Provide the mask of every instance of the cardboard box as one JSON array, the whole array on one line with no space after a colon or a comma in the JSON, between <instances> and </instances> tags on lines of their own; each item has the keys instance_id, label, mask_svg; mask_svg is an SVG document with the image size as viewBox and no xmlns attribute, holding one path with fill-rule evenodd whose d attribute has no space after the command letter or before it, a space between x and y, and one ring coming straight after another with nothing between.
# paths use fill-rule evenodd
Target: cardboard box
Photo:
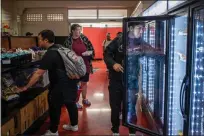
<instances>
[{"instance_id":1,"label":"cardboard box","mask_svg":"<svg viewBox=\"0 0 204 136\"><path fill-rule=\"evenodd\" d=\"M20 112L18 112L14 117L14 135L16 135L20 133L21 126L21 122L20 117L21 119L20 114Z\"/></svg>"},{"instance_id":2,"label":"cardboard box","mask_svg":"<svg viewBox=\"0 0 204 136\"><path fill-rule=\"evenodd\" d=\"M31 102L26 105L26 106L21 109L20 110L20 125L21 123L20 128L20 132L21 134L27 129L31 126L34 121L34 105L32 100Z\"/></svg>"},{"instance_id":3,"label":"cardboard box","mask_svg":"<svg viewBox=\"0 0 204 136\"><path fill-rule=\"evenodd\" d=\"M43 115L48 109L48 90L44 91L39 97L38 95L39 109L39 116Z\"/></svg>"},{"instance_id":4,"label":"cardboard box","mask_svg":"<svg viewBox=\"0 0 204 136\"><path fill-rule=\"evenodd\" d=\"M14 134L14 118L11 119L5 124L1 127L1 135L4 136L13 136Z\"/></svg>"},{"instance_id":5,"label":"cardboard box","mask_svg":"<svg viewBox=\"0 0 204 136\"><path fill-rule=\"evenodd\" d=\"M50 90L46 90L43 94L45 99L45 110L48 110L49 106L48 103L48 91Z\"/></svg>"},{"instance_id":6,"label":"cardboard box","mask_svg":"<svg viewBox=\"0 0 204 136\"><path fill-rule=\"evenodd\" d=\"M39 116L39 97L37 96L33 101L33 105L34 111L33 116L34 120L37 120Z\"/></svg>"}]
</instances>

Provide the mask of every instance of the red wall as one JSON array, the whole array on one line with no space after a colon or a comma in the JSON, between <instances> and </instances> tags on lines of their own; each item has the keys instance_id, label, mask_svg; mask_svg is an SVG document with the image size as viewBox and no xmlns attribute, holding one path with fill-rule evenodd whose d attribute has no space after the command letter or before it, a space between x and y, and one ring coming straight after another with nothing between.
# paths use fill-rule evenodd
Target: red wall
<instances>
[{"instance_id":1,"label":"red wall","mask_svg":"<svg viewBox=\"0 0 204 136\"><path fill-rule=\"evenodd\" d=\"M116 36L118 32L122 32L122 28L120 27L109 28L105 28L89 27L83 27L83 34L87 36L92 43L94 47L95 51L95 59L102 59L103 57L103 49L102 44L106 37L106 34L109 33L111 34L111 39L114 39Z\"/></svg>"}]
</instances>

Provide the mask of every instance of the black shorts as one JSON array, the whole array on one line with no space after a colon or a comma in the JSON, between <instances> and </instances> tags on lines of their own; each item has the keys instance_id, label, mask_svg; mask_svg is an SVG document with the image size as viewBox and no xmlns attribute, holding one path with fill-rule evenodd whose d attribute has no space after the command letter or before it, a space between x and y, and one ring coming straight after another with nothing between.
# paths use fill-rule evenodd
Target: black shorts
<instances>
[{"instance_id":1,"label":"black shorts","mask_svg":"<svg viewBox=\"0 0 204 136\"><path fill-rule=\"evenodd\" d=\"M82 82L88 82L89 80L89 75L91 74L87 73L86 72L85 76L81 77L80 80Z\"/></svg>"}]
</instances>

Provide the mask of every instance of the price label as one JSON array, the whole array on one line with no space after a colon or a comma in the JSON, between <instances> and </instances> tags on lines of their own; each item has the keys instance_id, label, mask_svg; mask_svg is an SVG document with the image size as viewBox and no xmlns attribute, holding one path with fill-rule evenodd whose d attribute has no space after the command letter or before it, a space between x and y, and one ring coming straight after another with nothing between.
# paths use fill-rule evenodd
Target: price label
<instances>
[{"instance_id":1,"label":"price label","mask_svg":"<svg viewBox=\"0 0 204 136\"><path fill-rule=\"evenodd\" d=\"M11 64L11 60L9 59L7 60L2 60L2 64Z\"/></svg>"}]
</instances>

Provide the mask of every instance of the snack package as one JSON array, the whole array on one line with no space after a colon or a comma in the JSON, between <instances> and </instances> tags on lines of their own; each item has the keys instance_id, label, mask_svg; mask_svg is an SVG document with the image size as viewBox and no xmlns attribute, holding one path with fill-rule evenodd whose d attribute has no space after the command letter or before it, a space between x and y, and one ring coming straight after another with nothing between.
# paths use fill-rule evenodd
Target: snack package
<instances>
[{"instance_id":1,"label":"snack package","mask_svg":"<svg viewBox=\"0 0 204 136\"><path fill-rule=\"evenodd\" d=\"M2 77L2 82L5 86L6 87L10 87L13 83L14 85L14 81L10 73L5 73L7 74L3 74Z\"/></svg>"}]
</instances>

